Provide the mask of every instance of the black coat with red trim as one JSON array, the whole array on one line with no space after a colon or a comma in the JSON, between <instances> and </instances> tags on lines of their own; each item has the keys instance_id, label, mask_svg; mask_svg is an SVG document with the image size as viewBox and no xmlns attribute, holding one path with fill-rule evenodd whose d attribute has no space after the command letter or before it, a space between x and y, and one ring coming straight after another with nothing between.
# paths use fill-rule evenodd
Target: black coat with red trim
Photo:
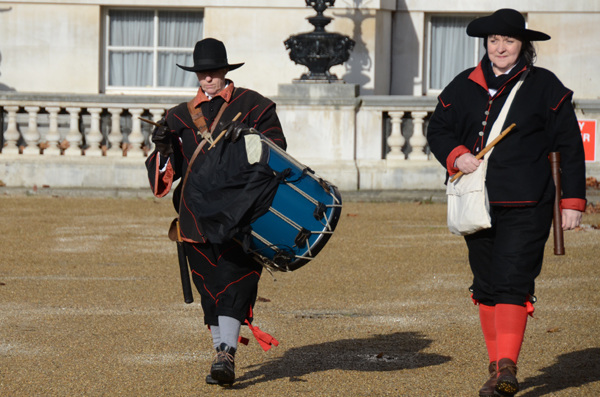
<instances>
[{"instance_id":1,"label":"black coat with red trim","mask_svg":"<svg viewBox=\"0 0 600 397\"><path fill-rule=\"evenodd\" d=\"M512 206L535 205L552 182L550 163L548 157L550 152L559 151L561 155L563 207L583 211L585 207L585 164L583 146L579 128L572 104L572 92L563 85L554 74L543 68L532 67L513 101L502 130L512 123L517 125L494 149L489 159L486 184L491 205ZM512 89L526 68L520 70L491 97L480 63L476 68L469 69L459 74L440 94L438 103L427 128L427 137L432 153L451 175L459 171L454 166L455 159L468 151L475 155L484 148L491 129Z\"/></svg>"},{"instance_id":2,"label":"black coat with red trim","mask_svg":"<svg viewBox=\"0 0 600 397\"><path fill-rule=\"evenodd\" d=\"M173 182L181 178L186 174L189 163L202 138L193 122L186 103L182 103L166 111L165 120L172 133L174 152L170 157L165 169L161 171L161 167L165 168L165 160L161 158L155 150L146 161L150 185L155 196L162 197L169 193ZM215 138L221 131L221 125L228 123L239 113L242 115L236 120L247 126L253 128L282 148L286 149L286 141L276 111L275 103L256 92L245 88L236 87L226 108L217 122L219 123L213 134ZM198 229L192 226L195 222L193 213L179 208L182 187L180 182L173 195L174 207L179 214L183 240L191 242L206 242ZM224 99L216 96L210 103L206 102L202 106L207 128L211 129L215 114L212 110L213 105L220 106ZM193 164L192 173L195 167L200 167L203 162L201 157L207 155L208 145L204 145Z\"/></svg>"}]
</instances>

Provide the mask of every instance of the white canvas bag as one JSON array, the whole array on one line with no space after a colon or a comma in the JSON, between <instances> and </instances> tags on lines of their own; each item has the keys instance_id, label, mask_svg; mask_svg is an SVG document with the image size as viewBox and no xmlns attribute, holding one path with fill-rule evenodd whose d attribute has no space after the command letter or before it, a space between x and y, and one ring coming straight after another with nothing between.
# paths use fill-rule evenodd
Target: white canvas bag
<instances>
[{"instance_id":1,"label":"white canvas bag","mask_svg":"<svg viewBox=\"0 0 600 397\"><path fill-rule=\"evenodd\" d=\"M485 183L486 179L488 159L493 151L493 146L484 157L482 162L475 172L463 175L453 182L448 181L447 188L447 221L449 230L454 234L464 236L491 227L491 219L489 209L489 200ZM522 75L520 79L513 88L492 128L487 142L492 142L500 133L513 99L528 73L528 69Z\"/></svg>"}]
</instances>

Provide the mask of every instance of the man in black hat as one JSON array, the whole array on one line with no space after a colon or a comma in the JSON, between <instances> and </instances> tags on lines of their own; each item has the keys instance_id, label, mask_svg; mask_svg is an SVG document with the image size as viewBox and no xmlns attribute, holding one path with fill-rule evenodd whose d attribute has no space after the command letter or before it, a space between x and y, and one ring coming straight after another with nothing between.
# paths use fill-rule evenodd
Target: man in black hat
<instances>
[{"instance_id":1,"label":"man in black hat","mask_svg":"<svg viewBox=\"0 0 600 397\"><path fill-rule=\"evenodd\" d=\"M585 163L582 141L572 102L572 94L551 71L533 66L536 55L532 42L551 39L547 34L526 28L524 16L514 9L501 9L488 16L474 20L467 27L467 35L484 38L487 52L477 67L461 72L440 94L438 104L428 126L427 138L432 152L447 170L447 176L473 173L483 161L475 157L487 144L491 129L504 131L508 125L515 123L516 127L494 147L487 161L486 185L490 205L491 227L465 236L473 278L472 298L478 306L481 327L488 353L489 378L478 393L482 397L497 395L512 396L520 389L517 380L517 362L523 339L528 315L533 313L535 279L541 271L544 251L552 220L555 189L548 157L551 152L560 151L562 175L562 229L569 230L579 226L585 206ZM507 102L505 116L502 111Z\"/></svg>"},{"instance_id":2,"label":"man in black hat","mask_svg":"<svg viewBox=\"0 0 600 397\"><path fill-rule=\"evenodd\" d=\"M235 379L234 364L241 324L248 325L265 350L277 342L267 334L252 326L253 312L262 267L231 238L218 239L208 238L201 216L203 209L232 205L243 205L244 197L237 203L230 193L219 200L209 199L205 187L219 184L228 170L237 168L236 163L220 164L222 149L252 128L285 150L286 142L272 101L247 88L235 87L233 82L225 77L228 72L241 67L243 63L229 64L225 47L221 41L211 38L206 38L196 43L193 55L194 66L176 65L185 70L196 73L200 86L196 96L190 101L169 109L151 136L157 150L150 154L146 162L151 187L156 197L163 197L169 192L174 181L182 179L173 193L174 206L179 215L180 233L196 287L201 297L205 325L209 327L217 354L205 382L211 384L232 385ZM213 150L208 150L211 143L226 129L226 139L219 140Z\"/></svg>"}]
</instances>

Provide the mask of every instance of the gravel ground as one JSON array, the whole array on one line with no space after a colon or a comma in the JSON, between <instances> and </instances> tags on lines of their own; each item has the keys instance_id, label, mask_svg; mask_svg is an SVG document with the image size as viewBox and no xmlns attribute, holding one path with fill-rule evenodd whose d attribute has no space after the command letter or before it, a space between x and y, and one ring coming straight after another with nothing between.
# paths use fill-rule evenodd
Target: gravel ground
<instances>
[{"instance_id":1,"label":"gravel ground","mask_svg":"<svg viewBox=\"0 0 600 397\"><path fill-rule=\"evenodd\" d=\"M203 383L213 357L210 335L204 326L197 293L194 304L184 304L180 285L175 246L165 234L174 214L169 200L144 197L82 197L33 193L0 195L3 241L0 256L0 396L194 396L198 395L329 396L474 396L486 378L487 358L475 307L469 299L470 276L463 239L450 234L445 227L445 205L435 200L370 202L346 201L338 228L325 249L309 264L292 273L262 274L254 323L277 338L281 345L264 353L254 340L239 348L236 360L237 381L231 390ZM585 214L582 229L565 233L566 256L554 256L548 243L544 268L537 282L536 319L530 319L519 364L520 396L600 396L600 267L600 214ZM241 335L251 337L245 326Z\"/></svg>"}]
</instances>

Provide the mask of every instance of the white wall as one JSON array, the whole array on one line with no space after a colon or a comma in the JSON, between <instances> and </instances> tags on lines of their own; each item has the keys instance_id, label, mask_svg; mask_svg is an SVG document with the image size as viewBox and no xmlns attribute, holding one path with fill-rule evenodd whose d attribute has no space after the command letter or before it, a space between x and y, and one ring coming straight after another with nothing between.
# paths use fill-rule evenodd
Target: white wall
<instances>
[{"instance_id":1,"label":"white wall","mask_svg":"<svg viewBox=\"0 0 600 397\"><path fill-rule=\"evenodd\" d=\"M0 10L10 8L10 11L0 12L0 83L20 92L47 92L98 93L100 67L99 55L100 35L100 10L98 6L89 6L85 5L74 7L46 4L32 4L0 3Z\"/></svg>"}]
</instances>

